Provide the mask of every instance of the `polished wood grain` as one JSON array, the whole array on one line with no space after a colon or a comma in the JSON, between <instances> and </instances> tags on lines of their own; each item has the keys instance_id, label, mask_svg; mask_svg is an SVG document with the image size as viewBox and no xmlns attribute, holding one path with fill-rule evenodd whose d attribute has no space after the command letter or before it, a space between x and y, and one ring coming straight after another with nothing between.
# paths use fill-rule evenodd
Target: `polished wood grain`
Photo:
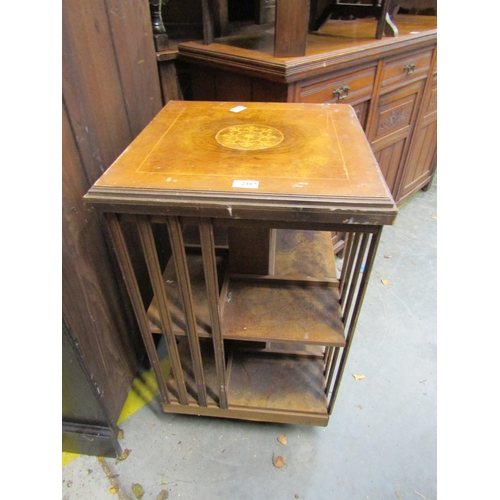
<instances>
[{"instance_id":1,"label":"polished wood grain","mask_svg":"<svg viewBox=\"0 0 500 500\"><path fill-rule=\"evenodd\" d=\"M261 103L240 103L246 109L237 113L231 111L236 106L232 103L188 102L171 101L95 184L86 196L87 202L121 204L125 212L133 204L175 206L186 216L194 211L185 200L192 199L191 206L217 209L225 218L234 219L249 211L266 218L264 210L270 211L278 198L282 207L299 208L305 215L311 211L328 211L328 219L342 221L358 217L363 207L377 208L382 219L392 220L395 212L391 196L361 130L356 115L350 106L336 105ZM257 188L238 187L244 181L252 181ZM222 145L225 136L235 144ZM312 137L311 130L317 131Z\"/></svg>"}]
</instances>

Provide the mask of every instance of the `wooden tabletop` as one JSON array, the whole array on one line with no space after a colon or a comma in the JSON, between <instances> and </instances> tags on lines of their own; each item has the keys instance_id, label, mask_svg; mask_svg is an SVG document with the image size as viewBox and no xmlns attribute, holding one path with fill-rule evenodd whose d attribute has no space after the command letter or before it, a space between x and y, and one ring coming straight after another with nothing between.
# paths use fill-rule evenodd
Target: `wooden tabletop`
<instances>
[{"instance_id":1,"label":"wooden tabletop","mask_svg":"<svg viewBox=\"0 0 500 500\"><path fill-rule=\"evenodd\" d=\"M237 210L250 205L257 211L261 208L276 210L277 202L286 211L298 208L334 212L351 211L362 206L365 210L384 213L384 223L391 223L396 213L395 205L351 105L339 104L243 103L170 101L156 117L94 185L86 196L88 202L115 206L168 206L208 208L223 205L228 217L233 217L232 206Z\"/></svg>"}]
</instances>

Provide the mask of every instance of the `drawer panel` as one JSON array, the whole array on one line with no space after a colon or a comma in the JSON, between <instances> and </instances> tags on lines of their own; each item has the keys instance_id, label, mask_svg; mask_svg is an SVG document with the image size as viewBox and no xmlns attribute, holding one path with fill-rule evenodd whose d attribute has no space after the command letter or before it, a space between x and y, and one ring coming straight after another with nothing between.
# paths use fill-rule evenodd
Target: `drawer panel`
<instances>
[{"instance_id":1,"label":"drawer panel","mask_svg":"<svg viewBox=\"0 0 500 500\"><path fill-rule=\"evenodd\" d=\"M372 93L376 68L370 67L343 75L339 75L326 79L318 80L302 86L299 91L299 102L308 103L338 102L345 103L349 103L370 98Z\"/></svg>"},{"instance_id":2,"label":"drawer panel","mask_svg":"<svg viewBox=\"0 0 500 500\"><path fill-rule=\"evenodd\" d=\"M432 48L424 51L415 52L393 59L388 60L385 65L382 74L382 79L381 86L382 90L395 86L405 85L411 82L427 76L430 68L432 57Z\"/></svg>"}]
</instances>

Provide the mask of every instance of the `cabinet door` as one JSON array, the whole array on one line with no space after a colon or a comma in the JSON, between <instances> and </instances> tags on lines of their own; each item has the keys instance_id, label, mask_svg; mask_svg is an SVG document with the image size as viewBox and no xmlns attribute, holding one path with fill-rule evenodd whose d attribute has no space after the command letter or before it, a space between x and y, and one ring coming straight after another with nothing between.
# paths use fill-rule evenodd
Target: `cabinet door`
<instances>
[{"instance_id":1,"label":"cabinet door","mask_svg":"<svg viewBox=\"0 0 500 500\"><path fill-rule=\"evenodd\" d=\"M422 106L424 110L423 115L417 126L399 189L398 195L399 201L407 197L417 190L421 188L431 180L434 171L435 165L437 146L437 76L434 75L431 89L425 97L425 100Z\"/></svg>"},{"instance_id":2,"label":"cabinet door","mask_svg":"<svg viewBox=\"0 0 500 500\"><path fill-rule=\"evenodd\" d=\"M416 120L418 107L425 81L420 80L381 96L368 132L369 141L391 192L395 196L401 171L408 149L410 135Z\"/></svg>"}]
</instances>

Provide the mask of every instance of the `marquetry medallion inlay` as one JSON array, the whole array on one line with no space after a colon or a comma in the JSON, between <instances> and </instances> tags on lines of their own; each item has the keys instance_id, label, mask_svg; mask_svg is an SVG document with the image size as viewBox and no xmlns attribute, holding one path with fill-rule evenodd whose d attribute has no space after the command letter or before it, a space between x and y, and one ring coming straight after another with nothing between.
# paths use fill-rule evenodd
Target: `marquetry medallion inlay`
<instances>
[{"instance_id":1,"label":"marquetry medallion inlay","mask_svg":"<svg viewBox=\"0 0 500 500\"><path fill-rule=\"evenodd\" d=\"M219 131L216 136L217 142L223 146L228 148L242 150L259 150L271 148L281 143L284 138L283 133L274 128L267 126L255 124L240 124L227 127Z\"/></svg>"}]
</instances>

